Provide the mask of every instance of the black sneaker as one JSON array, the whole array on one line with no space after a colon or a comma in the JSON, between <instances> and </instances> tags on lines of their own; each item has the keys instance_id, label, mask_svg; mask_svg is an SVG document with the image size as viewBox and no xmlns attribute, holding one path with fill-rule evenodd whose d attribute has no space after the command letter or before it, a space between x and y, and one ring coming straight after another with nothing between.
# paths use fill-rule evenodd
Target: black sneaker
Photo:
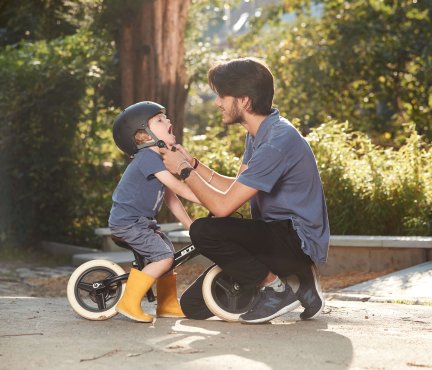
<instances>
[{"instance_id":1,"label":"black sneaker","mask_svg":"<svg viewBox=\"0 0 432 370\"><path fill-rule=\"evenodd\" d=\"M310 266L308 266L307 270L300 279L300 285L297 294L298 298L305 309L300 315L301 319L305 320L314 318L318 316L324 308L325 304L324 298L322 293L319 278L318 271L315 265L313 264Z\"/></svg>"},{"instance_id":2,"label":"black sneaker","mask_svg":"<svg viewBox=\"0 0 432 370\"><path fill-rule=\"evenodd\" d=\"M250 323L263 323L288 312L300 306L300 302L290 287L286 284L285 291L281 292L276 292L272 287L266 287L260 290L256 301L250 310L239 317L239 322Z\"/></svg>"}]
</instances>

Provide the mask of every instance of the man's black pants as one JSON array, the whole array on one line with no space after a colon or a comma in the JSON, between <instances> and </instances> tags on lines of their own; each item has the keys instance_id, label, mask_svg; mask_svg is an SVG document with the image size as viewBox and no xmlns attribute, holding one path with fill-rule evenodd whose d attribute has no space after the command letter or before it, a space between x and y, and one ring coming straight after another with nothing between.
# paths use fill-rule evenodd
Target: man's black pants
<instances>
[{"instance_id":1,"label":"man's black pants","mask_svg":"<svg viewBox=\"0 0 432 370\"><path fill-rule=\"evenodd\" d=\"M224 218L204 218L198 219L191 225L190 234L192 242L199 252L215 263L226 273L231 276L239 283L244 285L257 286L263 281L270 271L281 277L299 273L312 264L311 258L301 250L301 241L294 229L291 220L266 222L259 220L244 219L228 217ZM193 319L205 319L213 316L205 304L202 294L202 284L208 269L184 292L180 300L181 307L187 317Z\"/></svg>"}]
</instances>

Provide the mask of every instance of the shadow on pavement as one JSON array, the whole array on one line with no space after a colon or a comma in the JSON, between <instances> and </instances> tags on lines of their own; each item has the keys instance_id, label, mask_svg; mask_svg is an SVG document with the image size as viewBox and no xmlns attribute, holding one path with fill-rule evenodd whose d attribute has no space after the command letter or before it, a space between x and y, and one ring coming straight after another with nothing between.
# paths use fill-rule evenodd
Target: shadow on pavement
<instances>
[{"instance_id":1,"label":"shadow on pavement","mask_svg":"<svg viewBox=\"0 0 432 370\"><path fill-rule=\"evenodd\" d=\"M178 320L172 328L172 332L177 334L177 338L152 338L151 346L178 353L196 353L195 359L179 364L179 369L194 368L215 368L228 365L232 368L270 369L281 368L309 369L313 368L326 369L346 369L350 367L353 355L353 346L348 338L328 330L327 322L322 320L304 321L296 321L298 316L291 318L286 314L283 319L274 319L271 324L255 325L248 325L215 321L208 321Z\"/></svg>"}]
</instances>

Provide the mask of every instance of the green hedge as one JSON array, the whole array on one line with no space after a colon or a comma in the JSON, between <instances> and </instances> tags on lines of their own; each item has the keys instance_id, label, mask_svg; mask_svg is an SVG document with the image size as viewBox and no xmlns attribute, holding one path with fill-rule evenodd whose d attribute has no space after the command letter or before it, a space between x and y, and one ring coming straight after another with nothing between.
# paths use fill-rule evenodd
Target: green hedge
<instances>
[{"instance_id":1,"label":"green hedge","mask_svg":"<svg viewBox=\"0 0 432 370\"><path fill-rule=\"evenodd\" d=\"M0 83L1 87L0 108L2 119L0 130L2 141L0 147L2 174L2 188L0 193L2 204L2 239L12 238L20 241L36 239L53 229L63 229L63 226L71 222L70 212L67 206L69 198L75 198L78 190L75 186L72 163L75 155L74 139L80 112L79 101L85 93L85 85L71 73L70 69L58 63L60 50L56 50L54 45L40 43L36 45L22 45L20 49L8 48L0 56ZM71 56L71 60L76 59L75 50L71 49L62 51Z\"/></svg>"},{"instance_id":2,"label":"green hedge","mask_svg":"<svg viewBox=\"0 0 432 370\"><path fill-rule=\"evenodd\" d=\"M113 183L119 176L122 168L105 162L116 153L110 135L110 129L116 110L107 107L101 92L108 82L104 69L112 56L112 47L105 45L99 45L87 34L79 34L48 42L25 43L3 49L0 54L0 110L2 118L0 125L0 244L34 244L43 239L85 244L92 240L94 227L106 224Z\"/></svg>"},{"instance_id":3,"label":"green hedge","mask_svg":"<svg viewBox=\"0 0 432 370\"><path fill-rule=\"evenodd\" d=\"M315 129L308 135L308 139L315 153L325 190L328 206L332 234L399 235L432 235L432 150L416 132L414 125L407 125L406 130L407 137L406 143L397 150L390 148L384 148L373 145L369 137L363 133L351 131L347 123L338 123L331 121Z\"/></svg>"}]
</instances>

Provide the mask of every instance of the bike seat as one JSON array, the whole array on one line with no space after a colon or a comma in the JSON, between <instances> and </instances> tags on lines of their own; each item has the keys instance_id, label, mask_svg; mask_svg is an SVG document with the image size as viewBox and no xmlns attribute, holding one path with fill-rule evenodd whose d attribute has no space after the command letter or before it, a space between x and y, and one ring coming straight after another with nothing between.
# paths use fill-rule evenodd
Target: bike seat
<instances>
[{"instance_id":1,"label":"bike seat","mask_svg":"<svg viewBox=\"0 0 432 370\"><path fill-rule=\"evenodd\" d=\"M129 250L133 252L137 266L141 271L144 268L145 264L143 256L141 255L128 244L127 242L120 238L114 235L111 235L111 238L115 244L122 248L128 249Z\"/></svg>"}]
</instances>

